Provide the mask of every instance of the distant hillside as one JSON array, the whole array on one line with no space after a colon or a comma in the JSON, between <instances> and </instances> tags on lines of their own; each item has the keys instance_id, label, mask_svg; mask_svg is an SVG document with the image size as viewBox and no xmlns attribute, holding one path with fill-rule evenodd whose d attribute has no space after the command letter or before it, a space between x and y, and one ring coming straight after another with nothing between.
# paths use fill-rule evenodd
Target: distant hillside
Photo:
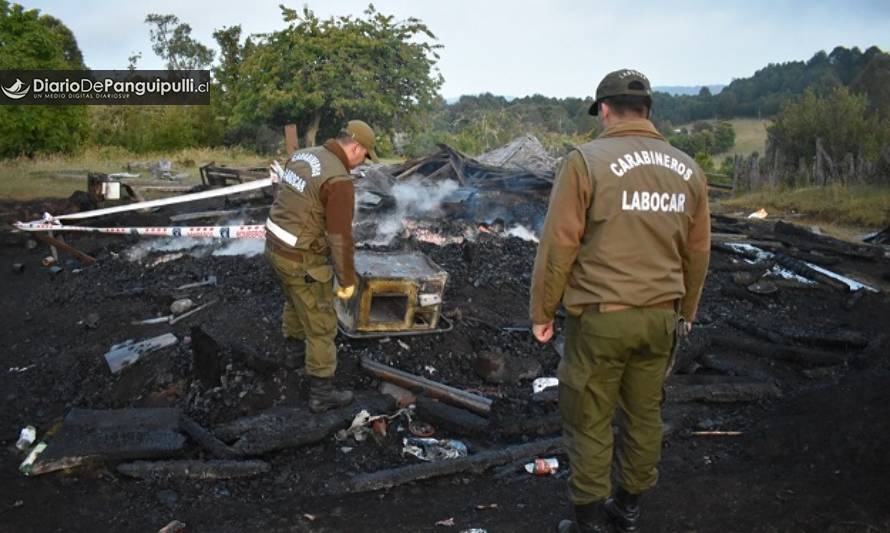
<instances>
[{"instance_id":1,"label":"distant hillside","mask_svg":"<svg viewBox=\"0 0 890 533\"><path fill-rule=\"evenodd\" d=\"M666 93L674 96L685 95L698 95L703 86L700 85L693 86L657 86L653 87L653 91ZM714 84L704 86L707 87L712 94L718 94L727 86L724 84Z\"/></svg>"},{"instance_id":2,"label":"distant hillside","mask_svg":"<svg viewBox=\"0 0 890 533\"><path fill-rule=\"evenodd\" d=\"M884 84L861 82L861 75L869 77L873 80L883 79L890 56L874 45L863 52L857 47L849 49L840 46L828 53L819 50L809 61L794 61L777 64L770 64L746 78L735 79L718 94L704 95L673 95L665 93L656 93L653 108L654 117L659 120L679 124L718 117L723 118L741 117L764 118L774 116L784 104L800 97L807 90L811 89L819 92L839 86L864 87L873 86L877 87ZM877 108L877 89L868 95Z\"/></svg>"}]
</instances>

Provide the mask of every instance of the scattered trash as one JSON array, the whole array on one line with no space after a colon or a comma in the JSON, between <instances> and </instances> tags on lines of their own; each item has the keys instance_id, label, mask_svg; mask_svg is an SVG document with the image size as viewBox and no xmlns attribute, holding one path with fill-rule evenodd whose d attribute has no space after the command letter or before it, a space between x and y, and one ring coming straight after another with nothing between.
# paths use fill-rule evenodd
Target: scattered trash
<instances>
[{"instance_id":1,"label":"scattered trash","mask_svg":"<svg viewBox=\"0 0 890 533\"><path fill-rule=\"evenodd\" d=\"M49 267L49 272L54 275L58 274L64 270L63 268L57 265L54 265Z\"/></svg>"},{"instance_id":2,"label":"scattered trash","mask_svg":"<svg viewBox=\"0 0 890 533\"><path fill-rule=\"evenodd\" d=\"M498 509L498 504L496 503L492 503L490 504L482 504L476 505L476 509L479 510L491 510Z\"/></svg>"},{"instance_id":3,"label":"scattered trash","mask_svg":"<svg viewBox=\"0 0 890 533\"><path fill-rule=\"evenodd\" d=\"M162 335L134 343L133 340L128 340L123 343L112 346L110 350L104 356L109 367L112 373L117 373L125 367L137 361L143 355L154 351L178 343L177 337L171 333Z\"/></svg>"},{"instance_id":4,"label":"scattered trash","mask_svg":"<svg viewBox=\"0 0 890 533\"><path fill-rule=\"evenodd\" d=\"M542 377L534 380L532 384L533 392L536 394L541 392L546 389L558 386L559 382L558 378L554 377Z\"/></svg>"},{"instance_id":5,"label":"scattered trash","mask_svg":"<svg viewBox=\"0 0 890 533\"><path fill-rule=\"evenodd\" d=\"M179 315L193 308L196 302L188 298L182 298L174 301L170 306L170 312L174 315Z\"/></svg>"},{"instance_id":6,"label":"scattered trash","mask_svg":"<svg viewBox=\"0 0 890 533\"><path fill-rule=\"evenodd\" d=\"M29 425L21 430L19 439L16 444L16 448L20 450L24 450L31 446L36 439L36 428Z\"/></svg>"},{"instance_id":7,"label":"scattered trash","mask_svg":"<svg viewBox=\"0 0 890 533\"><path fill-rule=\"evenodd\" d=\"M96 329L99 325L100 319L100 315L97 313L89 313L81 322L82 325L88 329Z\"/></svg>"},{"instance_id":8,"label":"scattered trash","mask_svg":"<svg viewBox=\"0 0 890 533\"><path fill-rule=\"evenodd\" d=\"M32 364L24 367L10 367L9 369L9 373L22 373L36 366L36 364Z\"/></svg>"},{"instance_id":9,"label":"scattered trash","mask_svg":"<svg viewBox=\"0 0 890 533\"><path fill-rule=\"evenodd\" d=\"M169 320L169 324L173 325L174 324L186 318L199 312L204 309L213 305L219 301L217 300L213 300L200 306Z\"/></svg>"},{"instance_id":10,"label":"scattered trash","mask_svg":"<svg viewBox=\"0 0 890 533\"><path fill-rule=\"evenodd\" d=\"M20 472L26 475L31 475L34 464L39 456L46 448L48 444L41 442L32 448L32 449L26 458L21 464L19 468Z\"/></svg>"},{"instance_id":11,"label":"scattered trash","mask_svg":"<svg viewBox=\"0 0 890 533\"><path fill-rule=\"evenodd\" d=\"M361 410L354 418L349 427L349 428L337 432L336 436L337 440L344 440L350 436L352 436L356 441L361 442L365 440L367 435L367 427L371 420L371 414L366 410Z\"/></svg>"},{"instance_id":12,"label":"scattered trash","mask_svg":"<svg viewBox=\"0 0 890 533\"><path fill-rule=\"evenodd\" d=\"M454 517L450 517L450 518L440 520L435 523L436 526L453 527L455 526L455 521Z\"/></svg>"},{"instance_id":13,"label":"scattered trash","mask_svg":"<svg viewBox=\"0 0 890 533\"><path fill-rule=\"evenodd\" d=\"M768 214L766 210L762 208L758 210L749 214L747 218L752 219L763 219L767 218Z\"/></svg>"},{"instance_id":14,"label":"scattered trash","mask_svg":"<svg viewBox=\"0 0 890 533\"><path fill-rule=\"evenodd\" d=\"M25 267L23 263L13 263L12 268L14 273L19 274L23 274L25 269Z\"/></svg>"},{"instance_id":15,"label":"scattered trash","mask_svg":"<svg viewBox=\"0 0 890 533\"><path fill-rule=\"evenodd\" d=\"M379 441L385 439L387 435L387 420L384 418L378 418L371 423L372 430L375 436Z\"/></svg>"},{"instance_id":16,"label":"scattered trash","mask_svg":"<svg viewBox=\"0 0 890 533\"><path fill-rule=\"evenodd\" d=\"M132 321L130 325L147 325L163 323L169 323L174 317L174 315L166 315L158 317L147 319L139 321Z\"/></svg>"},{"instance_id":17,"label":"scattered trash","mask_svg":"<svg viewBox=\"0 0 890 533\"><path fill-rule=\"evenodd\" d=\"M487 533L487 529L477 528L472 528L468 529L462 530L458 533Z\"/></svg>"},{"instance_id":18,"label":"scattered trash","mask_svg":"<svg viewBox=\"0 0 890 533\"><path fill-rule=\"evenodd\" d=\"M440 440L429 438L418 438L412 437L403 439L403 449L401 453L411 455L423 461L431 462L446 459L451 459L467 456L468 452L466 446L463 442L452 439L444 439Z\"/></svg>"},{"instance_id":19,"label":"scattered trash","mask_svg":"<svg viewBox=\"0 0 890 533\"><path fill-rule=\"evenodd\" d=\"M551 475L557 472L559 468L559 463L557 458L553 457L551 458L538 458L532 463L528 463L525 465L525 469L529 474L542 475Z\"/></svg>"},{"instance_id":20,"label":"scattered trash","mask_svg":"<svg viewBox=\"0 0 890 533\"><path fill-rule=\"evenodd\" d=\"M211 275L206 277L201 281L182 285L176 288L177 291L185 290L207 286L216 286L218 281L216 275Z\"/></svg>"},{"instance_id":21,"label":"scattered trash","mask_svg":"<svg viewBox=\"0 0 890 533\"><path fill-rule=\"evenodd\" d=\"M317 519L317 515L312 514L308 513L304 513L302 516L306 519L310 521L314 521Z\"/></svg>"},{"instance_id":22,"label":"scattered trash","mask_svg":"<svg viewBox=\"0 0 890 533\"><path fill-rule=\"evenodd\" d=\"M165 526L158 531L158 533L182 533L186 531L186 524L182 522L177 520L173 520Z\"/></svg>"},{"instance_id":23,"label":"scattered trash","mask_svg":"<svg viewBox=\"0 0 890 533\"><path fill-rule=\"evenodd\" d=\"M428 423L422 421L416 420L412 420L409 424L408 428L410 433L415 436L424 438L426 437L430 437L435 434L436 428L432 425Z\"/></svg>"},{"instance_id":24,"label":"scattered trash","mask_svg":"<svg viewBox=\"0 0 890 533\"><path fill-rule=\"evenodd\" d=\"M747 289L750 292L761 295L768 295L776 293L778 291L778 287L774 283L767 281L759 281L748 286Z\"/></svg>"},{"instance_id":25,"label":"scattered trash","mask_svg":"<svg viewBox=\"0 0 890 533\"><path fill-rule=\"evenodd\" d=\"M47 256L43 258L41 262L44 267L49 267L55 264L56 263L56 259L52 256Z\"/></svg>"},{"instance_id":26,"label":"scattered trash","mask_svg":"<svg viewBox=\"0 0 890 533\"><path fill-rule=\"evenodd\" d=\"M397 342L401 349L405 350L409 350L410 348L410 346L401 340L397 340Z\"/></svg>"}]
</instances>

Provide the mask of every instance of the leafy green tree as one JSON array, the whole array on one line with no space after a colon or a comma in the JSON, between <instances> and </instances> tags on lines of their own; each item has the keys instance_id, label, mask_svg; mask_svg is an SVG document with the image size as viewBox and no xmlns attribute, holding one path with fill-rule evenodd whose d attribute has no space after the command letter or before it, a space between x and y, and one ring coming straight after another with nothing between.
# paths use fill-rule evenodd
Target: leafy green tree
<instances>
[{"instance_id":1,"label":"leafy green tree","mask_svg":"<svg viewBox=\"0 0 890 533\"><path fill-rule=\"evenodd\" d=\"M861 155L871 160L878 159L882 147L890 143L890 129L886 120L882 121L876 114L870 112L868 98L862 94L853 94L845 88L837 88L825 95L819 95L814 90L807 91L800 101L788 104L784 107L768 130L769 144L781 151L786 161L795 164L802 158L811 162L816 154L817 139L821 139L825 152L838 163L846 154Z\"/></svg>"},{"instance_id":2,"label":"leafy green tree","mask_svg":"<svg viewBox=\"0 0 890 533\"><path fill-rule=\"evenodd\" d=\"M164 15L150 14L146 16L145 22L153 26L150 31L153 51L159 56L167 61L167 68L173 70L188 69L186 70L204 69L210 66L214 57L214 51L191 37L191 26L185 23L181 23L176 15L168 14Z\"/></svg>"},{"instance_id":3,"label":"leafy green tree","mask_svg":"<svg viewBox=\"0 0 890 533\"><path fill-rule=\"evenodd\" d=\"M277 126L295 122L304 135L304 145L314 145L319 131L330 136L350 117L360 117L384 132L391 132L395 126L409 127L418 111L430 108L443 81L434 67L440 45L428 42L436 37L424 23L414 17L401 21L380 13L370 4L362 18L344 16L321 19L306 7L300 12L281 6L286 29L248 38L243 46L236 49L232 33L216 35L225 39L224 57L236 58L225 66L237 66L226 78L228 98L232 105L232 125L236 127L263 124Z\"/></svg>"},{"instance_id":4,"label":"leafy green tree","mask_svg":"<svg viewBox=\"0 0 890 533\"><path fill-rule=\"evenodd\" d=\"M872 109L885 118L890 118L890 55L882 54L874 57L857 76L851 84L852 91L867 95Z\"/></svg>"},{"instance_id":5,"label":"leafy green tree","mask_svg":"<svg viewBox=\"0 0 890 533\"><path fill-rule=\"evenodd\" d=\"M5 0L0 0L0 69L8 70L21 69L83 69L82 55L72 34L57 18L42 14L37 10L27 10L18 4L11 4ZM86 106L25 106L8 105L0 107L0 157L11 157L21 155L33 156L42 152L72 151L78 148L86 137L88 120Z\"/></svg>"}]
</instances>

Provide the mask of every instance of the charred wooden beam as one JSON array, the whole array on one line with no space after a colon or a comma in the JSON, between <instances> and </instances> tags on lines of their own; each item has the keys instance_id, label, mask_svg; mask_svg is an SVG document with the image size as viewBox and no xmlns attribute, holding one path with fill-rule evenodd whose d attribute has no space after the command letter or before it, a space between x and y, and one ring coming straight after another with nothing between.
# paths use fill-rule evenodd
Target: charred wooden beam
<instances>
[{"instance_id":1,"label":"charred wooden beam","mask_svg":"<svg viewBox=\"0 0 890 533\"><path fill-rule=\"evenodd\" d=\"M562 437L557 437L500 449L482 452L469 456L435 462L410 465L398 468L357 475L330 485L323 491L328 494L360 493L389 488L411 482L463 472L473 472L480 473L491 467L500 465L553 452L562 445Z\"/></svg>"},{"instance_id":2,"label":"charred wooden beam","mask_svg":"<svg viewBox=\"0 0 890 533\"><path fill-rule=\"evenodd\" d=\"M757 401L781 397L781 391L774 383L759 381L754 381L749 378L729 376L708 376L690 375L688 376L675 376L667 380L665 384L665 399L670 402L711 402L720 403Z\"/></svg>"},{"instance_id":3,"label":"charred wooden beam","mask_svg":"<svg viewBox=\"0 0 890 533\"><path fill-rule=\"evenodd\" d=\"M96 259L89 255L60 240L40 232L32 232L31 235L36 239L52 247L66 252L72 255L84 265L91 265L95 263Z\"/></svg>"},{"instance_id":4,"label":"charred wooden beam","mask_svg":"<svg viewBox=\"0 0 890 533\"><path fill-rule=\"evenodd\" d=\"M239 454L230 448L211 433L186 415L182 415L179 424L180 428L190 437L202 447L217 457L222 458L229 458L238 456Z\"/></svg>"},{"instance_id":5,"label":"charred wooden beam","mask_svg":"<svg viewBox=\"0 0 890 533\"><path fill-rule=\"evenodd\" d=\"M126 476L141 479L165 479L174 478L196 480L216 480L254 477L270 471L271 467L268 462L257 460L247 460L243 461L231 460L213 460L209 461L191 460L172 460L168 461L136 461L117 465L117 471Z\"/></svg>"},{"instance_id":6,"label":"charred wooden beam","mask_svg":"<svg viewBox=\"0 0 890 533\"><path fill-rule=\"evenodd\" d=\"M743 351L750 354L793 363L806 368L810 368L842 364L847 359L843 355L806 348L774 344L753 339L732 335L714 335L711 342L716 346Z\"/></svg>"},{"instance_id":7,"label":"charred wooden beam","mask_svg":"<svg viewBox=\"0 0 890 533\"><path fill-rule=\"evenodd\" d=\"M432 423L436 426L454 433L476 435L485 433L489 427L489 421L485 418L466 410L443 403L420 395L415 401L416 413L424 420Z\"/></svg>"},{"instance_id":8,"label":"charred wooden beam","mask_svg":"<svg viewBox=\"0 0 890 533\"><path fill-rule=\"evenodd\" d=\"M214 432L216 436L224 441L236 441L229 447L238 455L256 455L287 448L301 446L318 442L337 431L348 427L357 413L364 409L375 415L391 411L394 406L394 401L391 397L375 394L358 398L352 405L320 414L314 414L304 408L280 408L272 409L260 414L242 418L216 428Z\"/></svg>"}]
</instances>

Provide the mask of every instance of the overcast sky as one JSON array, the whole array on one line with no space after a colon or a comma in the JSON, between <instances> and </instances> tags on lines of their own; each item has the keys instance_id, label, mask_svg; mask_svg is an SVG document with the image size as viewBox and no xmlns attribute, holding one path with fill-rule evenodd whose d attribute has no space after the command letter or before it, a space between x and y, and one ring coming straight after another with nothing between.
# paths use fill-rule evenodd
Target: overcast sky
<instances>
[{"instance_id":1,"label":"overcast sky","mask_svg":"<svg viewBox=\"0 0 890 533\"><path fill-rule=\"evenodd\" d=\"M558 97L590 95L605 72L630 66L647 74L654 86L726 83L737 77L745 77L769 63L810 58L818 49L829 51L837 45L867 47L873 45L890 51L890 0L805 1L759 0L714 2L698 0L668 2L632 1L557 0L546 2L514 0L378 0L373 2L379 11L401 18L415 16L427 23L444 47L438 67L446 80L441 93L447 97L484 92L513 96L537 93ZM110 2L106 0L20 0L27 8L37 8L62 20L75 34L88 66L94 69L125 68L131 51L142 51L141 68L164 68L149 46L149 27L143 22L147 13L174 14L192 26L194 38L211 45L213 29L240 24L245 34L273 31L283 27L278 0L157 0L142 2ZM307 4L320 15L361 14L368 0L327 0ZM291 7L301 8L305 2L284 2Z\"/></svg>"}]
</instances>

